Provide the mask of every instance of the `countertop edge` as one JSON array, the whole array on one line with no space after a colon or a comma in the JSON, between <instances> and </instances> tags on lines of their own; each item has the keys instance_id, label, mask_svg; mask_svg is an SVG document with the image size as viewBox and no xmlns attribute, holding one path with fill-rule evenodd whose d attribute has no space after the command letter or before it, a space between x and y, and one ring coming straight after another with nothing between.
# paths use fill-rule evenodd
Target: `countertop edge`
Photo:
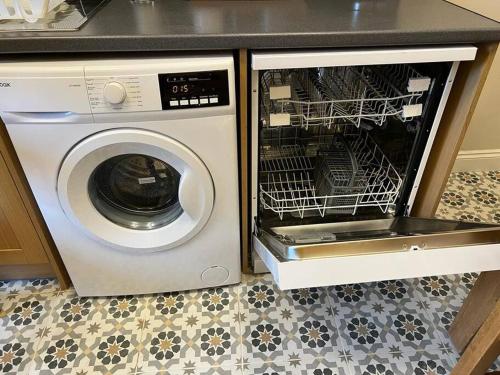
<instances>
[{"instance_id":1,"label":"countertop edge","mask_svg":"<svg viewBox=\"0 0 500 375\"><path fill-rule=\"evenodd\" d=\"M292 33L244 34L164 35L139 35L87 36L83 35L75 36L68 35L58 36L14 37L10 37L5 33L0 35L0 54L39 53L56 53L79 52L85 53L98 52L125 52L211 50L222 50L246 48L251 49L280 49L361 47L415 45L456 44L491 42L500 41L500 28L498 29L468 30L451 30L443 33L432 30L423 32L419 31L387 31Z\"/></svg>"}]
</instances>

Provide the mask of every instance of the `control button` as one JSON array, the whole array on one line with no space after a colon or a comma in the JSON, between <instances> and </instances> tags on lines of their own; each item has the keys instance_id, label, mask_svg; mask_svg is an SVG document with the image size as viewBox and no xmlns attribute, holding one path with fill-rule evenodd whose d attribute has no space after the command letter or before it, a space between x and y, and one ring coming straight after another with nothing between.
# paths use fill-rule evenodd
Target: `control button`
<instances>
[{"instance_id":1,"label":"control button","mask_svg":"<svg viewBox=\"0 0 500 375\"><path fill-rule=\"evenodd\" d=\"M169 103L171 107L178 106L179 104L179 102L177 100L173 100L169 102Z\"/></svg>"},{"instance_id":2,"label":"control button","mask_svg":"<svg viewBox=\"0 0 500 375\"><path fill-rule=\"evenodd\" d=\"M202 98L199 100L200 104L208 104L209 102L208 98Z\"/></svg>"},{"instance_id":3,"label":"control button","mask_svg":"<svg viewBox=\"0 0 500 375\"><path fill-rule=\"evenodd\" d=\"M103 92L103 96L106 102L113 104L119 104L123 102L127 96L127 93L125 88L121 83L114 81L107 83L104 87Z\"/></svg>"},{"instance_id":4,"label":"control button","mask_svg":"<svg viewBox=\"0 0 500 375\"><path fill-rule=\"evenodd\" d=\"M218 97L210 97L209 99L210 103L215 104L213 103L218 103Z\"/></svg>"},{"instance_id":5,"label":"control button","mask_svg":"<svg viewBox=\"0 0 500 375\"><path fill-rule=\"evenodd\" d=\"M191 105L197 105L199 104L199 100L197 99L190 99L190 101L189 101Z\"/></svg>"},{"instance_id":6,"label":"control button","mask_svg":"<svg viewBox=\"0 0 500 375\"><path fill-rule=\"evenodd\" d=\"M181 106L185 106L189 105L189 101L187 100L181 100L179 101Z\"/></svg>"}]
</instances>

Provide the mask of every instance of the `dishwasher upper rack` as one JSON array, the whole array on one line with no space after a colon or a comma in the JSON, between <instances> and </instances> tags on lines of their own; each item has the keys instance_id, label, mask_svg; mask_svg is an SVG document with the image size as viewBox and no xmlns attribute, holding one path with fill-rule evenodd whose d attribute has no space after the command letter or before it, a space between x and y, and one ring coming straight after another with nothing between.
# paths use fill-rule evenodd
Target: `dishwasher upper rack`
<instances>
[{"instance_id":1,"label":"dishwasher upper rack","mask_svg":"<svg viewBox=\"0 0 500 375\"><path fill-rule=\"evenodd\" d=\"M410 65L386 65L384 66L354 66L327 68L287 70L274 70L265 72L261 78L262 94L262 109L264 116L264 126L279 126L288 125L305 127L316 126L329 126L341 123L353 124L358 127L365 121L380 126L390 117L395 117L404 123L422 114L423 106L419 101L430 86L431 79L423 76ZM288 87L289 97L272 97L271 90L280 87Z\"/></svg>"},{"instance_id":2,"label":"dishwasher upper rack","mask_svg":"<svg viewBox=\"0 0 500 375\"><path fill-rule=\"evenodd\" d=\"M346 131L343 136L345 140L349 145L357 164L357 174L353 180L357 185L336 189L334 194L320 195L316 186L315 175L315 165L307 146L297 145L274 147L269 147L261 151L260 170L261 174L259 198L263 208L275 212L282 221L285 213L297 215L302 219L306 213L318 214L323 217L330 212L339 212L355 214L360 207L378 207L384 214L394 207L403 180L376 143L365 130L357 129L357 131Z\"/></svg>"},{"instance_id":3,"label":"dishwasher upper rack","mask_svg":"<svg viewBox=\"0 0 500 375\"><path fill-rule=\"evenodd\" d=\"M296 113L296 107L289 101L276 100L271 97L272 88L287 87L291 90L292 84L292 75L293 71L282 69L280 70L270 70L265 72L261 77L260 84L261 88L260 103L261 112L263 116L262 122L264 127L289 125L300 126L301 124L299 117ZM310 118L310 125L322 125L322 119ZM290 95L296 96L297 94L290 91ZM297 85L294 85L294 90L297 90Z\"/></svg>"}]
</instances>

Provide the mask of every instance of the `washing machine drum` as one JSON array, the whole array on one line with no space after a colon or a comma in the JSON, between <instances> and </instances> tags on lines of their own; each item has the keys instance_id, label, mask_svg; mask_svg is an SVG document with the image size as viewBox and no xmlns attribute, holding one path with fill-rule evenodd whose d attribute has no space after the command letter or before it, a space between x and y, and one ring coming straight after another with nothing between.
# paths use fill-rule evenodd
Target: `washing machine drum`
<instances>
[{"instance_id":1,"label":"washing machine drum","mask_svg":"<svg viewBox=\"0 0 500 375\"><path fill-rule=\"evenodd\" d=\"M76 145L68 154L63 162L59 173L57 189L60 203L68 218L87 234L116 248L143 252L164 250L177 246L191 238L199 232L209 219L214 203L214 191L212 178L207 168L198 156L181 143L164 135L136 129L117 129L95 134Z\"/></svg>"},{"instance_id":2,"label":"washing machine drum","mask_svg":"<svg viewBox=\"0 0 500 375\"><path fill-rule=\"evenodd\" d=\"M113 157L100 164L95 170L89 181L89 190L91 199L98 210L107 218L119 225L132 228L149 230L166 225L174 221L183 213L178 197L178 191L181 177L178 171L168 164L151 156L135 154L128 154Z\"/></svg>"}]
</instances>

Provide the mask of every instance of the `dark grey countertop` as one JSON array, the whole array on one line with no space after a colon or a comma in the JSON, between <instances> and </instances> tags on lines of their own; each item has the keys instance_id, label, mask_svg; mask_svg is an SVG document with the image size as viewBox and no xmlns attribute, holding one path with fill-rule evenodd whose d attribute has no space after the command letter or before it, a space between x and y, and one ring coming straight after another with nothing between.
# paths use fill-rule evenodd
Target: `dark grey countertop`
<instances>
[{"instance_id":1,"label":"dark grey countertop","mask_svg":"<svg viewBox=\"0 0 500 375\"><path fill-rule=\"evenodd\" d=\"M153 5L138 5L126 0L112 0L80 30L73 32L28 32L0 33L0 53L78 52L196 50L249 48L289 48L442 44L493 41L500 40L500 24L441 0L253 0L156 0Z\"/></svg>"}]
</instances>

